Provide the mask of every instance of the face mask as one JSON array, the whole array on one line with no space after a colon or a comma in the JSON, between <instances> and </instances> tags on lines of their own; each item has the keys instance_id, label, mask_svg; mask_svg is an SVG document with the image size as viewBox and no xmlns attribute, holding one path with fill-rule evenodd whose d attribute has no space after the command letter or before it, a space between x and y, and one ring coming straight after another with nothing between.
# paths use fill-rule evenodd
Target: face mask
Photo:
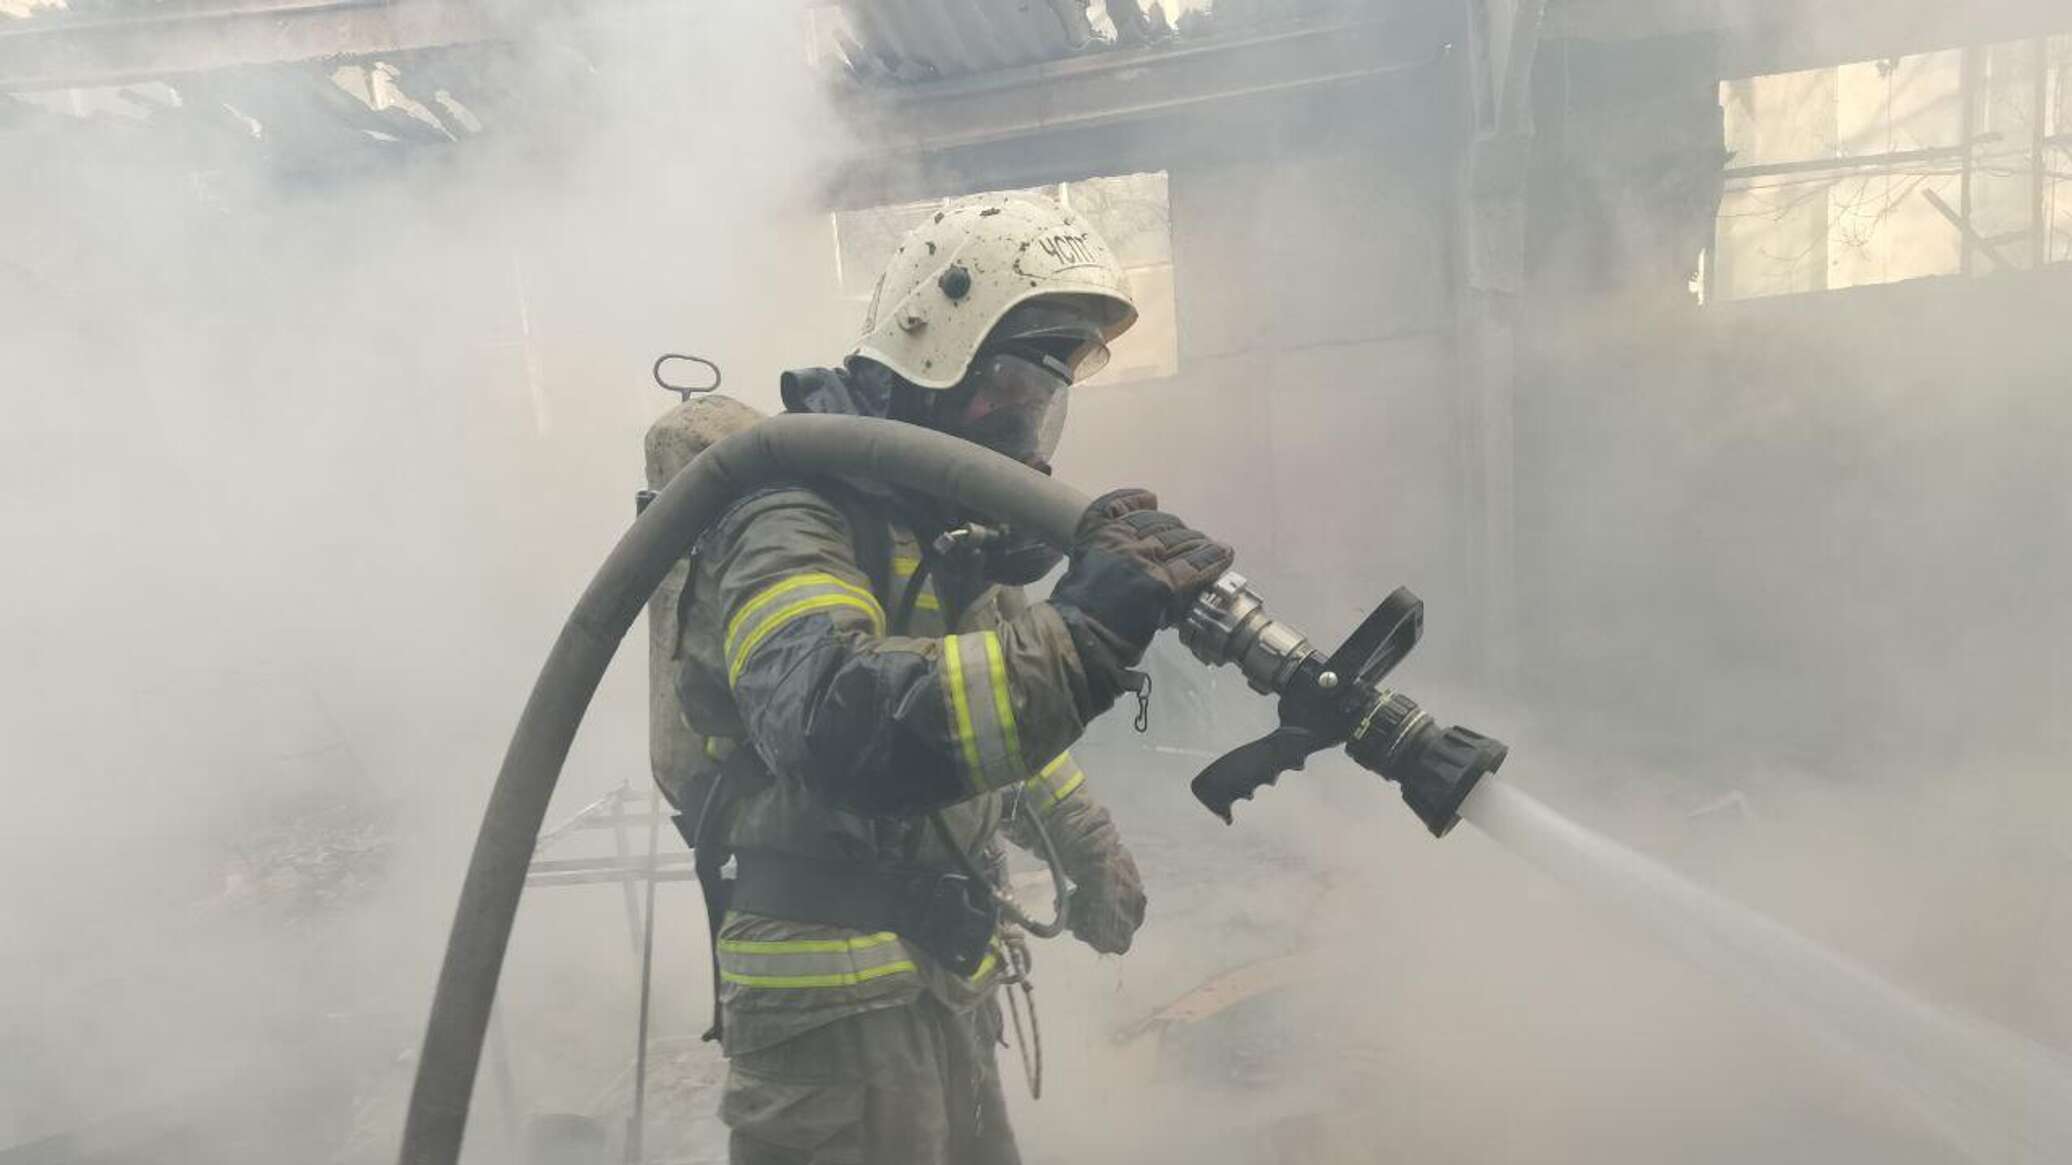
<instances>
[{"instance_id":1,"label":"face mask","mask_svg":"<svg viewBox=\"0 0 2072 1165\"><path fill-rule=\"evenodd\" d=\"M1044 469L1060 443L1066 415L1071 372L1057 360L1002 352L980 356L967 379L973 393L949 430L957 435L1015 460Z\"/></svg>"}]
</instances>

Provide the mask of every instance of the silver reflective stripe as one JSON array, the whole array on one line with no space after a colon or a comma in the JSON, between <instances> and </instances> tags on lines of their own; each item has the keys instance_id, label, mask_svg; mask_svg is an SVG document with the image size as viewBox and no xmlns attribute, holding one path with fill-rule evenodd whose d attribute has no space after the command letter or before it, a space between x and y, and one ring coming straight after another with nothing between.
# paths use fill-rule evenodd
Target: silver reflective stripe
<instances>
[{"instance_id":1,"label":"silver reflective stripe","mask_svg":"<svg viewBox=\"0 0 2072 1165\"><path fill-rule=\"evenodd\" d=\"M725 652L730 687L736 682L756 648L785 624L816 612L847 609L863 613L878 634L883 634L886 619L877 600L865 587L825 572L807 572L790 576L761 590L732 616L726 629Z\"/></svg>"},{"instance_id":2,"label":"silver reflective stripe","mask_svg":"<svg viewBox=\"0 0 2072 1165\"><path fill-rule=\"evenodd\" d=\"M1031 803L1045 813L1053 810L1084 783L1086 776L1068 752L1061 754L1024 783L1025 794Z\"/></svg>"},{"instance_id":3,"label":"silver reflective stripe","mask_svg":"<svg viewBox=\"0 0 2072 1165\"><path fill-rule=\"evenodd\" d=\"M1020 753L1011 691L997 634L989 630L951 636L944 640L944 683L950 703L951 724L969 781L977 792L1000 788L1023 780L1028 774Z\"/></svg>"},{"instance_id":4,"label":"silver reflective stripe","mask_svg":"<svg viewBox=\"0 0 2072 1165\"><path fill-rule=\"evenodd\" d=\"M849 938L798 940L754 940L722 939L717 946L721 979L727 983L756 988L805 990L851 987L891 976L914 973L917 967L904 943L889 931Z\"/></svg>"}]
</instances>

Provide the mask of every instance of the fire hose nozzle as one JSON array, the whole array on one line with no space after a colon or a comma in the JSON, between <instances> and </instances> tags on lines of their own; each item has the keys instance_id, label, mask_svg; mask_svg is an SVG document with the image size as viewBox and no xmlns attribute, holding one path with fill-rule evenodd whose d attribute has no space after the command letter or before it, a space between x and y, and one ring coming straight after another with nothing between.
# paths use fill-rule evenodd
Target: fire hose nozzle
<instances>
[{"instance_id":1,"label":"fire hose nozzle","mask_svg":"<svg viewBox=\"0 0 2072 1165\"><path fill-rule=\"evenodd\" d=\"M1436 837L1444 837L1458 821L1459 807L1481 778L1498 769L1508 755L1508 745L1459 725L1442 728L1411 699L1393 691L1377 692L1374 705L1360 721L1345 746L1349 756L1365 768L1397 784L1405 802Z\"/></svg>"},{"instance_id":2,"label":"fire hose nozzle","mask_svg":"<svg viewBox=\"0 0 2072 1165\"><path fill-rule=\"evenodd\" d=\"M1408 697L1380 687L1380 681L1410 652L1421 636L1422 602L1405 588L1390 594L1328 659L1313 649L1301 633L1266 613L1263 602L1243 576L1228 571L1196 600L1179 627L1182 640L1205 665L1235 664L1255 691L1280 696L1280 727L1267 736L1225 754L1196 777L1192 789L1205 806L1228 822L1235 805L1323 749L1342 744L1356 763L1398 785L1406 803L1435 836L1444 837L1457 822L1459 807L1479 780L1502 765L1509 749L1501 742L1457 725L1442 729Z\"/></svg>"}]
</instances>

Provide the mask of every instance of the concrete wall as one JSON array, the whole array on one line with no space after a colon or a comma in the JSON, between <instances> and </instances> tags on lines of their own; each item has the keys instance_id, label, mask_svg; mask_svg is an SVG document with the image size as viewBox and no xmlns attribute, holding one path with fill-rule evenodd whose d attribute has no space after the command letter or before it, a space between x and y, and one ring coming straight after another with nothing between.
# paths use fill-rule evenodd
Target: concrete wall
<instances>
[{"instance_id":1,"label":"concrete wall","mask_svg":"<svg viewBox=\"0 0 2072 1165\"><path fill-rule=\"evenodd\" d=\"M2072 739L2054 720L2069 682L2049 646L2072 628L2063 450L2072 422L2059 397L2071 359L2072 268L1969 279L1954 277L1699 308L1685 284L1713 214L1699 178L1718 169L1715 76L1701 44L1579 52L1576 76L1556 76L1568 54L1549 52L1539 175L1534 339L1519 393L1519 524L1526 694L1587 736L1612 731L1654 757L1792 767L1852 781L1886 764L1924 772L1959 758L2057 755Z\"/></svg>"},{"instance_id":2,"label":"concrete wall","mask_svg":"<svg viewBox=\"0 0 2072 1165\"><path fill-rule=\"evenodd\" d=\"M1170 170L1176 296L1180 323L1180 372L1172 378L1086 390L1079 396L1059 469L1090 489L1137 481L1158 488L1172 507L1240 547L1240 563L1279 610L1306 623L1320 639L1341 635L1394 585L1409 584L1435 602L1433 643L1444 645L1467 614L1447 609L1447 598L1464 593L1456 531L1460 514L1451 474L1456 429L1449 232L1452 167L1445 146L1425 134L1351 134L1303 148L1189 162ZM1431 665L1447 666L1440 646Z\"/></svg>"},{"instance_id":3,"label":"concrete wall","mask_svg":"<svg viewBox=\"0 0 2072 1165\"><path fill-rule=\"evenodd\" d=\"M2072 360L2072 268L1984 279L1943 279L1686 311L1643 330L1610 329L1578 341L1522 408L1521 516L1536 687L1567 694L1594 723L1615 706L1624 730L1659 737L1664 748L1715 743L1822 768L1848 769L1867 761L1921 765L1986 751L2058 750L2072 742L2058 713L2072 690L2058 647L2072 631L2066 456L2072 418L2061 397Z\"/></svg>"}]
</instances>

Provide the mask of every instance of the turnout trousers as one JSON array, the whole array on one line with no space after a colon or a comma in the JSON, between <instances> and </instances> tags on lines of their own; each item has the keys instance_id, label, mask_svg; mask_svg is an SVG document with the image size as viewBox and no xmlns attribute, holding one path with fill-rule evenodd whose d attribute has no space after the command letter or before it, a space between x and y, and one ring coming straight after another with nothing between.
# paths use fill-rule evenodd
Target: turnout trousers
<instances>
[{"instance_id":1,"label":"turnout trousers","mask_svg":"<svg viewBox=\"0 0 2072 1165\"><path fill-rule=\"evenodd\" d=\"M1020 1165L995 1058L1000 1012L991 1000L966 1013L955 1013L927 994L902 1005L854 1014L761 1049L732 1056L720 1111L730 1131L731 1165Z\"/></svg>"}]
</instances>

